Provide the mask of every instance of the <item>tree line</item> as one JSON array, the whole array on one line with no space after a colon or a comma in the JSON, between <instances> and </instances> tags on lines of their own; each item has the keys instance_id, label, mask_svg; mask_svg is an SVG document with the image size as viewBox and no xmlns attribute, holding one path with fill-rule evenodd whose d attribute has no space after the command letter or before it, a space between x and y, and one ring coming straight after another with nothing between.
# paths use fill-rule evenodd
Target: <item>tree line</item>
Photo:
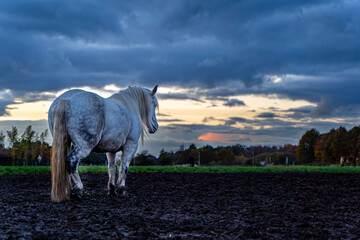
<instances>
[{"instance_id":1,"label":"tree line","mask_svg":"<svg viewBox=\"0 0 360 240\"><path fill-rule=\"evenodd\" d=\"M237 144L230 146L222 146L214 147L210 145L199 147L192 143L187 149L182 144L177 150L169 151L161 150L158 156L153 156L146 151L141 152L136 155L131 164L142 165L193 165L198 164L200 158L200 165L259 165L261 162L269 164L281 165L286 163L293 164L338 164L341 156L360 158L360 127L354 127L348 131L344 126L337 129L331 129L329 132L320 134L318 130L312 129L306 131L299 141L298 145L287 144L282 146L248 146ZM34 131L30 124L20 136L17 127L13 125L10 131L0 132L0 153L9 157L6 161L6 165L35 165L35 163L42 165L49 165L50 159L51 146L46 141L48 134L48 130L38 133ZM106 154L92 153L81 163L85 164L102 165L107 163ZM9 146L5 148L5 140L9 141ZM41 163L37 162L39 155L41 158ZM3 158L1 164L5 164Z\"/></svg>"},{"instance_id":2,"label":"tree line","mask_svg":"<svg viewBox=\"0 0 360 240\"><path fill-rule=\"evenodd\" d=\"M45 141L48 136L48 132L47 128L44 132L38 133L34 131L31 125L28 125L20 137L16 126L12 126L12 128L10 131L6 131L6 135L0 132L0 153L9 157L6 161L7 161L6 165L20 165L24 164L29 165L33 165L37 164L48 165L50 160L50 148L49 144ZM5 149L5 137L9 142L9 147ZM37 162L40 155L41 162Z\"/></svg>"},{"instance_id":3,"label":"tree line","mask_svg":"<svg viewBox=\"0 0 360 240\"><path fill-rule=\"evenodd\" d=\"M0 165L50 165L51 151L51 146L45 141L49 134L47 129L39 134L33 130L32 126L28 125L20 137L18 130L16 126L12 126L12 128L10 131L6 131L6 134L0 131L0 153L9 157L6 159L1 159ZM92 152L89 156L82 160L81 164L88 165L103 165L107 162L106 154ZM5 148L5 140L8 140L9 144L8 148ZM40 155L41 161L38 160Z\"/></svg>"},{"instance_id":4,"label":"tree line","mask_svg":"<svg viewBox=\"0 0 360 240\"><path fill-rule=\"evenodd\" d=\"M297 146L288 144L283 146L247 146L239 144L228 146L221 146L215 147L208 145L198 148L197 148L195 144L191 144L186 150L183 144L178 150L168 152L163 149L161 150L158 158L154 157L146 151L137 154L132 164L139 165L193 165L198 164L200 159L200 165L259 165L261 161L270 164L285 164L287 158L290 163L296 163L296 150Z\"/></svg>"},{"instance_id":5,"label":"tree line","mask_svg":"<svg viewBox=\"0 0 360 240\"><path fill-rule=\"evenodd\" d=\"M303 164L317 163L322 164L339 164L340 157L348 157L359 158L360 154L360 127L354 127L348 131L347 131L345 127L340 127L337 129L332 129L326 133L320 134L318 130L314 129L308 130L301 138L298 145L297 153L297 157L300 163Z\"/></svg>"}]
</instances>

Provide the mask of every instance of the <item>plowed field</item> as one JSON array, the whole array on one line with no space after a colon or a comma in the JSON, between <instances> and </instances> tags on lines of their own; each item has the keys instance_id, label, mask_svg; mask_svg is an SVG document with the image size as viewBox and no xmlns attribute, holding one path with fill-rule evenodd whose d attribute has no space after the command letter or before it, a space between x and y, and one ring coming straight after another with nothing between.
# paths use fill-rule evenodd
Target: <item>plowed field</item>
<instances>
[{"instance_id":1,"label":"plowed field","mask_svg":"<svg viewBox=\"0 0 360 240\"><path fill-rule=\"evenodd\" d=\"M107 174L81 174L85 189L85 193L82 202L72 201L61 204L50 203L50 174L35 175L0 176L0 239L22 238L27 239L106 239L120 238L127 239L256 239L342 239L358 239L360 235L360 174L342 173L221 173L217 174L201 173L194 174L184 173L129 173L127 180L127 189L130 196L126 198L107 197Z\"/></svg>"}]
</instances>

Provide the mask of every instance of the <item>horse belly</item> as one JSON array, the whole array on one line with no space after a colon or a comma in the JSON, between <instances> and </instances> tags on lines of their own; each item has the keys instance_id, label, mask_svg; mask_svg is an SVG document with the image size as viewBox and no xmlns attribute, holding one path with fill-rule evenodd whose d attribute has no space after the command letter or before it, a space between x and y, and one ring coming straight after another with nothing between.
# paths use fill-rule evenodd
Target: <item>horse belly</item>
<instances>
[{"instance_id":1,"label":"horse belly","mask_svg":"<svg viewBox=\"0 0 360 240\"><path fill-rule=\"evenodd\" d=\"M125 133L115 133L118 131L116 131L111 134L108 134L102 138L93 151L100 152L115 152L120 151L122 146L125 144L127 136L125 136Z\"/></svg>"}]
</instances>

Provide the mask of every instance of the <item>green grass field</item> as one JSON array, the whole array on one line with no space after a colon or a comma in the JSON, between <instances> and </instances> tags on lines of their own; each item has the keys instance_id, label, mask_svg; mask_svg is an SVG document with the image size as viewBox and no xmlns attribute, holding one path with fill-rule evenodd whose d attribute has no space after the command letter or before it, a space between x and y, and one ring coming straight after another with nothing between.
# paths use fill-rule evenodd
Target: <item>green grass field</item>
<instances>
[{"instance_id":1,"label":"green grass field","mask_svg":"<svg viewBox=\"0 0 360 240\"><path fill-rule=\"evenodd\" d=\"M191 167L182 167L180 166L176 167L168 166L170 167L162 166L131 166L128 171L137 173L142 172L171 172L194 173L214 173L233 172L237 173L250 172L255 172L259 173L268 172L274 173L293 172L320 172L343 173L360 173L360 167L356 168L352 167L328 166L284 166L262 167L254 167L232 166L213 166ZM0 166L0 175L8 175L31 174L46 174L50 173L50 167L46 166L37 166L39 167L31 166L24 167L22 166ZM88 173L107 172L107 166L79 166L79 173Z\"/></svg>"}]
</instances>

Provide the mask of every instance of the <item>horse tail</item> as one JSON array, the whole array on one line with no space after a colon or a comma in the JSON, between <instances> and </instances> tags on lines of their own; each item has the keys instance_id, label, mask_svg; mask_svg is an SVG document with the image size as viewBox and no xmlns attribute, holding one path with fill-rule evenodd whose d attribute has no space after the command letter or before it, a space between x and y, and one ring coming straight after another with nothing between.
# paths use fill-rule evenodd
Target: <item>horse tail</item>
<instances>
[{"instance_id":1,"label":"horse tail","mask_svg":"<svg viewBox=\"0 0 360 240\"><path fill-rule=\"evenodd\" d=\"M66 114L69 104L69 100L61 99L55 107L54 110L53 140L51 159L52 187L51 194L51 200L56 203L69 200L70 198L69 179L68 179L66 159L68 154L67 150L68 142L68 138L65 120Z\"/></svg>"}]
</instances>

